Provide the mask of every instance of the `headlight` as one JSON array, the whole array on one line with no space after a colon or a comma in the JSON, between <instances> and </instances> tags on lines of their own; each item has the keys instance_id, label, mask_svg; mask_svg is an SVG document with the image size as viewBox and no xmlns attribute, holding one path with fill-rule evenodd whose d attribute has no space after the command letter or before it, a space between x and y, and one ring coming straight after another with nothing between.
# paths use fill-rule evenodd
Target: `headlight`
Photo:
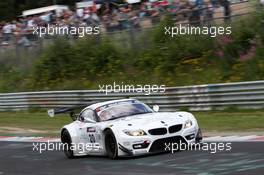
<instances>
[{"instance_id":1,"label":"headlight","mask_svg":"<svg viewBox=\"0 0 264 175\"><path fill-rule=\"evenodd\" d=\"M142 130L141 129L139 130L134 130L132 131L128 130L124 130L123 132L130 136L142 136L147 134Z\"/></svg>"},{"instance_id":2,"label":"headlight","mask_svg":"<svg viewBox=\"0 0 264 175\"><path fill-rule=\"evenodd\" d=\"M187 120L185 123L184 128L187 129L185 128L190 128L193 124L191 120Z\"/></svg>"}]
</instances>

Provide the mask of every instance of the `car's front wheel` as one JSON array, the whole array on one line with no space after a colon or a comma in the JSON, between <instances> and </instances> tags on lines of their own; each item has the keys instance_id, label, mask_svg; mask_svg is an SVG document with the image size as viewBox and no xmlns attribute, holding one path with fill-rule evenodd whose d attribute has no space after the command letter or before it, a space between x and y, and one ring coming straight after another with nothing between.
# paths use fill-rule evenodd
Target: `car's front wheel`
<instances>
[{"instance_id":1,"label":"car's front wheel","mask_svg":"<svg viewBox=\"0 0 264 175\"><path fill-rule=\"evenodd\" d=\"M116 139L113 133L110 129L109 129L105 131L105 146L106 152L108 157L112 159L116 159L118 156L118 148Z\"/></svg>"},{"instance_id":2,"label":"car's front wheel","mask_svg":"<svg viewBox=\"0 0 264 175\"><path fill-rule=\"evenodd\" d=\"M200 127L198 131L195 139L196 143L200 143L201 142L203 137L202 138L202 133Z\"/></svg>"},{"instance_id":3,"label":"car's front wheel","mask_svg":"<svg viewBox=\"0 0 264 175\"><path fill-rule=\"evenodd\" d=\"M71 137L68 131L66 130L64 130L61 135L61 140L63 144L63 150L67 158L71 159L75 157L73 151L71 147L72 146L72 142Z\"/></svg>"}]
</instances>

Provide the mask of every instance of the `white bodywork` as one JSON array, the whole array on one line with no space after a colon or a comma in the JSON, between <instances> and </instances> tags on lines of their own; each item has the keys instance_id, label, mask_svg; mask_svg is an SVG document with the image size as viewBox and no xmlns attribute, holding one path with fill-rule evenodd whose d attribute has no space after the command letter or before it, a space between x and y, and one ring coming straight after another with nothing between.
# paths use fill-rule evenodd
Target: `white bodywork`
<instances>
[{"instance_id":1,"label":"white bodywork","mask_svg":"<svg viewBox=\"0 0 264 175\"><path fill-rule=\"evenodd\" d=\"M195 139L198 134L199 128L196 120L192 114L187 112L154 112L152 113L140 114L116 119L108 121L96 122L83 122L77 119L77 120L63 127L62 130L67 129L70 134L72 142L77 145L86 144L91 142L91 135L93 139L92 142L98 143L100 149L92 150L86 150L78 149L74 150L74 156L87 155L106 155L104 139L104 131L107 129L111 129L115 136L117 143L119 146L118 152L118 156L138 155L150 153L151 146L155 140L177 136L181 137L188 143L195 143ZM132 99L125 99L123 100L118 100L99 103L89 106L82 110L83 111L89 109L94 110L99 107L108 104L116 102L128 101ZM154 129L157 128L166 128L168 131L166 134L158 135L151 135L149 132L150 129ZM127 130L142 130L147 134L142 136L133 136L127 135L124 131ZM169 127L174 125L178 125L181 124L182 128L178 131L173 133L169 133ZM134 149L133 145L144 143L142 142L147 142L149 145L145 148L140 148ZM191 121L192 125L185 129L184 127L187 121ZM185 139L189 135L193 135L193 139ZM124 149L120 149L120 146L124 148L128 151L124 151Z\"/></svg>"}]
</instances>

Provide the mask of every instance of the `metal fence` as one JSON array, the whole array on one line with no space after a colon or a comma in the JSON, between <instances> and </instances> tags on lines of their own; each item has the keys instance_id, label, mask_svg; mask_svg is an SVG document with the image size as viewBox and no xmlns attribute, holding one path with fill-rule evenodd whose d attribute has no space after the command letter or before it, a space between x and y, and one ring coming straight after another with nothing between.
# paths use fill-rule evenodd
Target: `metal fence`
<instances>
[{"instance_id":1,"label":"metal fence","mask_svg":"<svg viewBox=\"0 0 264 175\"><path fill-rule=\"evenodd\" d=\"M85 90L63 91L52 91L32 92L10 93L4 93L0 94L0 111L21 110L27 110L33 108L40 108L44 109L62 107L70 107L84 105L89 105L98 102L115 99L128 98L128 97L140 100L151 106L156 104L160 106L161 111L167 111L188 110L193 111L214 110L218 110L226 108L238 108L259 109L264 108L264 80L262 81L240 82L236 83L214 84L192 86L170 87L166 88L165 93L151 93L150 95L146 95L143 93L135 93L139 91L117 93L111 92L106 95L104 92L99 92L99 90Z\"/></svg>"}]
</instances>

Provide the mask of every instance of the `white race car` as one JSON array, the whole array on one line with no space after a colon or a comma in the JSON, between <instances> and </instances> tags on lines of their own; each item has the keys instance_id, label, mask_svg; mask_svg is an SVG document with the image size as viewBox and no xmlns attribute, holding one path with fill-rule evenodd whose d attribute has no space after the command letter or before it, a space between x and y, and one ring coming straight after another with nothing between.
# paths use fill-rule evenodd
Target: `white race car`
<instances>
[{"instance_id":1,"label":"white race car","mask_svg":"<svg viewBox=\"0 0 264 175\"><path fill-rule=\"evenodd\" d=\"M64 143L65 148L64 150L65 154L68 158L72 158L76 156L91 155L106 155L110 158L114 159L120 156L133 156L167 151L164 147L170 145L168 144L183 142L187 144L200 142L202 139L201 131L195 118L191 113L185 112L158 112L158 106L154 106L153 110L145 104L134 99L123 99L121 100L115 100L94 104L84 108L76 117L76 120L69 124L64 126L61 131L61 142ZM54 116L54 110L49 110L48 112L50 116Z\"/></svg>"}]
</instances>

